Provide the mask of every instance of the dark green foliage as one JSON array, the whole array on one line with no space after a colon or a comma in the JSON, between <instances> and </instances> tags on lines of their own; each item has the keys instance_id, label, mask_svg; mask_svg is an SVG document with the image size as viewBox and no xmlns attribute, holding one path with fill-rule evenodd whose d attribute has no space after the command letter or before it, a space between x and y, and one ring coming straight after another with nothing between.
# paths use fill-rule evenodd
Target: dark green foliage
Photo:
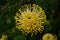
<instances>
[{"instance_id":1,"label":"dark green foliage","mask_svg":"<svg viewBox=\"0 0 60 40\"><path fill-rule=\"evenodd\" d=\"M59 14L60 12L56 10L58 9L58 0L0 0L0 39L2 35L5 32L8 35L8 40L38 40L41 39L44 33L53 33L53 34L56 34L58 38L60 38L60 14ZM25 4L31 3L32 5L34 3L38 4L39 5L42 7L46 14L47 15L47 22L45 23L45 28L42 34L39 33L37 35L34 35L31 37L30 33L29 35L25 36L26 35L21 32L22 32L15 28L15 19L14 19L15 14L21 6ZM58 17L55 17L56 13ZM5 5L7 5L6 7L4 7ZM2 6L4 6L2 7ZM8 4L8 5L7 4ZM2 9L3 8L3 9ZM58 14L57 13L58 13ZM59 40L59 39L58 39Z\"/></svg>"}]
</instances>

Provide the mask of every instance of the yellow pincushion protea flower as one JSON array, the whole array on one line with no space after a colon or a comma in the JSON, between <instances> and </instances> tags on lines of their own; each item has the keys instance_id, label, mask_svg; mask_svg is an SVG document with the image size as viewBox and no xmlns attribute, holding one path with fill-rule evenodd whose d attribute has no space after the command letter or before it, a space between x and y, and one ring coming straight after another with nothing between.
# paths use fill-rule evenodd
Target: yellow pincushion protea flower
<instances>
[{"instance_id":1,"label":"yellow pincushion protea flower","mask_svg":"<svg viewBox=\"0 0 60 40\"><path fill-rule=\"evenodd\" d=\"M42 40L57 40L57 39L56 35L53 35L48 33L46 34L42 37Z\"/></svg>"},{"instance_id":2,"label":"yellow pincushion protea flower","mask_svg":"<svg viewBox=\"0 0 60 40\"><path fill-rule=\"evenodd\" d=\"M15 17L16 28L17 28L23 32L27 33L26 34L30 33L34 34L32 33L36 33L39 32L37 31L42 32L44 28L44 24L46 21L46 16L44 10L41 10L43 9L39 6L35 4L28 4L23 6L22 6L16 14Z\"/></svg>"},{"instance_id":3,"label":"yellow pincushion protea flower","mask_svg":"<svg viewBox=\"0 0 60 40\"><path fill-rule=\"evenodd\" d=\"M7 35L2 35L2 38L0 40L8 40L8 39Z\"/></svg>"}]
</instances>

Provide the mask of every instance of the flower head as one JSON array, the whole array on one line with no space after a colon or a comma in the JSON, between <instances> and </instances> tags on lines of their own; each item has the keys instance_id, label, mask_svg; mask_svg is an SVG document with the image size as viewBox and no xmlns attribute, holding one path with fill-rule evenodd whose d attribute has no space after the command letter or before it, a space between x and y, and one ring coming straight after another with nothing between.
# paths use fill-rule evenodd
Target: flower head
<instances>
[{"instance_id":1,"label":"flower head","mask_svg":"<svg viewBox=\"0 0 60 40\"><path fill-rule=\"evenodd\" d=\"M2 38L0 40L8 40L8 39L7 35L2 35Z\"/></svg>"},{"instance_id":2,"label":"flower head","mask_svg":"<svg viewBox=\"0 0 60 40\"><path fill-rule=\"evenodd\" d=\"M15 18L16 22L15 20L16 25L16 29L17 28L23 32L27 33L25 34L32 33L36 33L39 32L37 31L42 32L44 28L44 24L46 21L46 16L44 10L41 10L43 9L39 6L35 4L30 5L32 4L28 4L23 6L19 9L19 14L17 11Z\"/></svg>"},{"instance_id":3,"label":"flower head","mask_svg":"<svg viewBox=\"0 0 60 40\"><path fill-rule=\"evenodd\" d=\"M57 40L57 39L56 35L52 36L54 35L48 33L46 34L41 38L44 40Z\"/></svg>"}]
</instances>

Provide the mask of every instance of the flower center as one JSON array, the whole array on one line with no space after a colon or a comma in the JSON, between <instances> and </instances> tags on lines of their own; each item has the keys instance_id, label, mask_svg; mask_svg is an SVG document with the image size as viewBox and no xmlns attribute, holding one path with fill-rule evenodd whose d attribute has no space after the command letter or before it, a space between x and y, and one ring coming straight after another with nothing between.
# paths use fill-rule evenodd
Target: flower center
<instances>
[{"instance_id":1,"label":"flower center","mask_svg":"<svg viewBox=\"0 0 60 40\"><path fill-rule=\"evenodd\" d=\"M28 17L28 19L31 19L31 17Z\"/></svg>"},{"instance_id":2,"label":"flower center","mask_svg":"<svg viewBox=\"0 0 60 40\"><path fill-rule=\"evenodd\" d=\"M49 38L50 37L46 38L49 39Z\"/></svg>"}]
</instances>

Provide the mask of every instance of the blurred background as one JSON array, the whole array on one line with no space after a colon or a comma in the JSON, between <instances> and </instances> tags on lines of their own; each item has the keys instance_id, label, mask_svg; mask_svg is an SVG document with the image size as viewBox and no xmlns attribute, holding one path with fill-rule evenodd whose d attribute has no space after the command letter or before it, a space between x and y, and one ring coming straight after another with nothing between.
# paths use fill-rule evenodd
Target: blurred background
<instances>
[{"instance_id":1,"label":"blurred background","mask_svg":"<svg viewBox=\"0 0 60 40\"><path fill-rule=\"evenodd\" d=\"M0 0L0 39L4 33L5 34L8 35L8 40L40 40L42 36L46 33L49 33L56 34L58 39L59 40L60 36L60 2L59 4L60 1L58 0ZM15 21L14 16L16 12L17 12L20 7L26 4L30 4L28 3L36 4L40 5L42 7L46 14L47 18L47 22L45 24L45 29L42 34L38 33L37 35L33 35L32 38L29 33L26 37L23 33L22 35L22 32L15 28Z\"/></svg>"}]
</instances>

